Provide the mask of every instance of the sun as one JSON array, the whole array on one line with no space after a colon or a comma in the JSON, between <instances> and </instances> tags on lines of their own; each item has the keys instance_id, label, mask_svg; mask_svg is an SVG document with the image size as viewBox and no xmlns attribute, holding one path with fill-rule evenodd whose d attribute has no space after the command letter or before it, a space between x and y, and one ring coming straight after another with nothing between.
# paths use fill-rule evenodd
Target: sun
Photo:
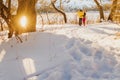
<instances>
[{"instance_id":1,"label":"sun","mask_svg":"<svg viewBox=\"0 0 120 80\"><path fill-rule=\"evenodd\" d=\"M22 27L26 27L27 23L27 17L26 16L22 16L20 19L20 23Z\"/></svg>"}]
</instances>

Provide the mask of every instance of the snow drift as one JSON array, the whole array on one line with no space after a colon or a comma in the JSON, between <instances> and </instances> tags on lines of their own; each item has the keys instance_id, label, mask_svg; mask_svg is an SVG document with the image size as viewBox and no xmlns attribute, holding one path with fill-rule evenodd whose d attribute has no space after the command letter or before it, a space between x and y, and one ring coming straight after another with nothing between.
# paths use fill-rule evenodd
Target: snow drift
<instances>
[{"instance_id":1,"label":"snow drift","mask_svg":"<svg viewBox=\"0 0 120 80\"><path fill-rule=\"evenodd\" d=\"M0 46L0 80L119 80L120 78L120 56L119 58L120 52L120 41L119 39L115 39L116 35L113 35L120 30L120 28L118 25L109 23L103 23L101 24L88 25L87 27L81 26L83 27L81 27L77 25L63 25L59 26L57 25L45 26L45 31L43 32L28 33L20 36L22 37L23 43L19 43L15 38L7 39L4 38L3 40L0 40L1 41Z\"/></svg>"}]
</instances>

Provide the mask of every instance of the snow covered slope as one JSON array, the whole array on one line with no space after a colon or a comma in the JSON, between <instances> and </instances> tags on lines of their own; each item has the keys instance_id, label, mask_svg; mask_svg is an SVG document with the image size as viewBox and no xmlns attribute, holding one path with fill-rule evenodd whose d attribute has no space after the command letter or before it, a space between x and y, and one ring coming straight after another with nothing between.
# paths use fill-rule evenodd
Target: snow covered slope
<instances>
[{"instance_id":1,"label":"snow covered slope","mask_svg":"<svg viewBox=\"0 0 120 80\"><path fill-rule=\"evenodd\" d=\"M65 24L66 25L57 25L45 26L45 31L43 32L38 32L21 35L21 37L23 41L23 43L19 43L19 41L14 38L9 39L5 39L4 36L0 37L0 49L0 80L119 80L120 78L120 41L119 37L118 37L114 34L120 30L120 29L119 25L114 24L110 23L103 23L99 24L87 25L87 27L82 26Z\"/></svg>"}]
</instances>

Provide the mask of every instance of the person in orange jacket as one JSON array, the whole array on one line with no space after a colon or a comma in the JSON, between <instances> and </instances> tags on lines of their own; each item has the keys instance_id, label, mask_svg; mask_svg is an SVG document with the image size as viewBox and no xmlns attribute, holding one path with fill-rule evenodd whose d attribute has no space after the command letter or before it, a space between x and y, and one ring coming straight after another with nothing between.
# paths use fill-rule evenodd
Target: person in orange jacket
<instances>
[{"instance_id":1,"label":"person in orange jacket","mask_svg":"<svg viewBox=\"0 0 120 80\"><path fill-rule=\"evenodd\" d=\"M82 23L82 19L84 15L84 12L80 9L77 13L77 14L79 18L79 24L81 27Z\"/></svg>"}]
</instances>

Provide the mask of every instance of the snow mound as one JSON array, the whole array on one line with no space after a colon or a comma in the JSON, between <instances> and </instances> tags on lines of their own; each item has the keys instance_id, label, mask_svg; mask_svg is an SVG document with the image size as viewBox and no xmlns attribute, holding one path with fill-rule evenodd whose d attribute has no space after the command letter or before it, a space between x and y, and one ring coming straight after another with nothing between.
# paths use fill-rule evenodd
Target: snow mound
<instances>
[{"instance_id":1,"label":"snow mound","mask_svg":"<svg viewBox=\"0 0 120 80\"><path fill-rule=\"evenodd\" d=\"M19 43L15 38L10 38L12 39L2 41L0 45L0 80L51 80L119 80L120 78L120 66L119 53L119 49L117 52L117 48L120 48L117 44L118 43L119 45L120 41L116 40L113 38L113 34L117 32L114 28L118 29L119 27L118 26L114 24L103 23L101 24L89 25L86 27L81 27L76 25L50 26L45 26L46 31L42 32L36 32L23 35L21 35L21 37L23 41L23 43ZM106 43L104 42L113 42L111 43Z\"/></svg>"}]
</instances>

